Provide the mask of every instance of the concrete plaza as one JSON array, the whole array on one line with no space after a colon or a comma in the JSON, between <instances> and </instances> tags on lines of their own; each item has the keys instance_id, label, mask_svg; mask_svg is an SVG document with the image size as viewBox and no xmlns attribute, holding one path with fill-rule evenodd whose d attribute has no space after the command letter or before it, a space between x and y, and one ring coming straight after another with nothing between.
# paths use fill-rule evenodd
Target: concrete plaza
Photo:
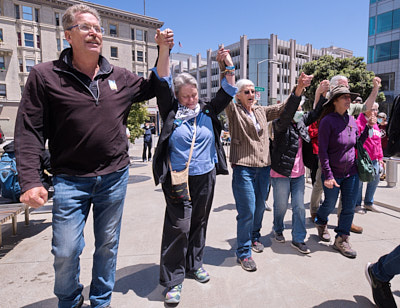
<instances>
[{"instance_id":1,"label":"concrete plaza","mask_svg":"<svg viewBox=\"0 0 400 308\"><path fill-rule=\"evenodd\" d=\"M319 242L314 225L307 219L307 235L306 242L312 252L308 255L302 255L290 246L291 234L291 210L287 212L285 219L285 231L286 243L276 243L272 235L272 212L265 212L261 241L266 246L263 253L253 255L259 269L255 272L246 272L237 264L235 255L236 241L236 210L231 188L231 175L218 177L214 202L209 222L204 264L211 276L210 283L202 284L187 278L183 285L180 307L373 307L372 293L364 274L365 263L376 261L381 255L389 252L400 244L400 185L388 189L385 182L381 182L375 196L376 202L383 213L355 214L354 223L365 228L363 234L352 234L351 243L358 254L356 259L346 258L333 249L329 243ZM141 141L131 148L132 162L123 219L115 285L111 306L116 307L163 307L163 288L158 283L160 247L165 204L161 186L155 187L153 182L150 163L143 163L141 159ZM23 227L23 214L19 215L18 236L11 236L11 223L3 224L3 245L0 249L0 307L57 307L57 300L53 293L54 271L51 251L51 202L43 208L31 212L31 225ZM92 254L94 250L92 220L90 215L85 230L86 247L81 257L81 282L84 286L85 307L89 306L88 296L91 277ZM392 279L392 289L396 302L400 306L400 277ZM333 213L330 217L329 228L332 236L338 218ZM309 207L311 184L307 182L305 190L305 204ZM271 194L269 205L273 203ZM398 211L382 206L390 206Z\"/></svg>"}]
</instances>

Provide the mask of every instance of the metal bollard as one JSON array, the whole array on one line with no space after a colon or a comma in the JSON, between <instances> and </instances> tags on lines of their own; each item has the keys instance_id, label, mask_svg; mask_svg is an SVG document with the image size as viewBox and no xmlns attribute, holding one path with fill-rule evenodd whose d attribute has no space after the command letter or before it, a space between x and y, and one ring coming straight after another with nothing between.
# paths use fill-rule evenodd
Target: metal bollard
<instances>
[{"instance_id":1,"label":"metal bollard","mask_svg":"<svg viewBox=\"0 0 400 308\"><path fill-rule=\"evenodd\" d=\"M397 180L397 162L394 160L388 159L386 163L386 176L387 186L392 187L396 186Z\"/></svg>"}]
</instances>

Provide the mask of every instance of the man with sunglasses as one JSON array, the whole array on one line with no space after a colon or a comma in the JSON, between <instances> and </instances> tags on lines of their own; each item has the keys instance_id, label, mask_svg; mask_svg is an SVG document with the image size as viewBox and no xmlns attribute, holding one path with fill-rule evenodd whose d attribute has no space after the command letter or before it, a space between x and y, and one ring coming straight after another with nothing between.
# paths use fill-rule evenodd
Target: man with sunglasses
<instances>
[{"instance_id":1,"label":"man with sunglasses","mask_svg":"<svg viewBox=\"0 0 400 308\"><path fill-rule=\"evenodd\" d=\"M67 9L63 17L65 37L72 47L63 51L58 60L37 65L31 71L27 81L18 112L15 133L15 149L22 191L21 202L35 208L42 206L47 200L47 192L41 184L39 175L40 157L48 140L54 179L53 228L52 251L54 258L55 280L54 291L59 301L58 307L81 307L84 300L82 293L83 287L79 280L79 257L85 245L83 231L91 206L93 206L93 216L95 247L93 257L92 280L89 293L91 307L109 307L114 284L121 220L129 173L128 143L126 137L126 121L132 103L144 101L155 96L155 84L160 82L154 72L147 80L125 69L113 66L101 55L104 29L100 26L100 18L97 11L83 4L77 4ZM169 49L173 47L173 32L167 29L163 31L157 30L160 44L157 70L158 76L164 77L168 76Z\"/></svg>"}]
</instances>

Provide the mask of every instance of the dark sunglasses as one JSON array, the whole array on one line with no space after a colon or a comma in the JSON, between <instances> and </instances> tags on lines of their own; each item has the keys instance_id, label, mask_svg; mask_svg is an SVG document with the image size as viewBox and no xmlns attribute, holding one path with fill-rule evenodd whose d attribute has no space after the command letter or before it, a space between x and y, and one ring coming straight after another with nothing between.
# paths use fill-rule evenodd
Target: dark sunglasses
<instances>
[{"instance_id":1,"label":"dark sunglasses","mask_svg":"<svg viewBox=\"0 0 400 308\"><path fill-rule=\"evenodd\" d=\"M249 93L250 95L250 91L252 95L253 94L255 93L255 90L247 90L243 92L245 93L244 94L248 95Z\"/></svg>"}]
</instances>

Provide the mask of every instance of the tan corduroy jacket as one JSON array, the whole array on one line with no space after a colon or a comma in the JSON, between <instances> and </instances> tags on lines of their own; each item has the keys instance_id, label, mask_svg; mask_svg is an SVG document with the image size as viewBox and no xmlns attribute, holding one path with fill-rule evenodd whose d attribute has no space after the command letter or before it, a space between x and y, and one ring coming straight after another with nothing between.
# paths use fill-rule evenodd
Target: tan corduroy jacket
<instances>
[{"instance_id":1,"label":"tan corduroy jacket","mask_svg":"<svg viewBox=\"0 0 400 308\"><path fill-rule=\"evenodd\" d=\"M264 167L270 165L269 138L267 122L278 118L287 103L268 106L253 106L253 111L261 130L258 133L254 125L245 108L239 103L231 102L225 110L228 117L231 140L229 160L232 165L239 165L251 167Z\"/></svg>"}]
</instances>

